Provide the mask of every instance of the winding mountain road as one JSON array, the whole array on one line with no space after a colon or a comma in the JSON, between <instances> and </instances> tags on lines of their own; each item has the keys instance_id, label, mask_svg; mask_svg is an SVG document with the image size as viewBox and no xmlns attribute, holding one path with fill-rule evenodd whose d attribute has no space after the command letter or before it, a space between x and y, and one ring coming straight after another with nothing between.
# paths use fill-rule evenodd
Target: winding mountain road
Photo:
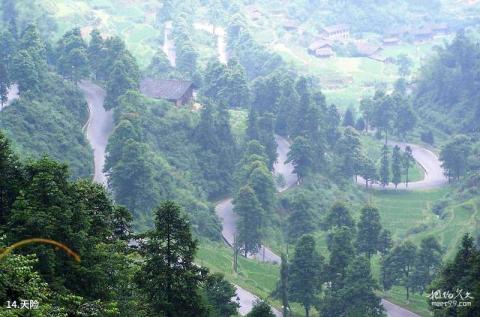
<instances>
[{"instance_id":1,"label":"winding mountain road","mask_svg":"<svg viewBox=\"0 0 480 317\"><path fill-rule=\"evenodd\" d=\"M168 21L165 23L164 36L164 41L162 49L165 54L170 62L170 63L174 68L176 65L176 53L174 41L171 38L172 30L173 26L172 21Z\"/></svg>"},{"instance_id":2,"label":"winding mountain road","mask_svg":"<svg viewBox=\"0 0 480 317\"><path fill-rule=\"evenodd\" d=\"M369 187L377 189L394 190L412 190L431 189L443 186L448 183L448 180L444 173L441 163L437 155L431 151L419 145L400 142L389 141L387 145L393 147L398 145L403 152L407 145L411 147L413 157L418 164L423 168L425 176L422 180L414 182L409 182L407 186L405 183L399 183L397 189L392 183L386 186L383 186L378 183L369 183ZM365 185L365 179L358 177L357 183Z\"/></svg>"},{"instance_id":3,"label":"winding mountain road","mask_svg":"<svg viewBox=\"0 0 480 317\"><path fill-rule=\"evenodd\" d=\"M218 59L220 63L227 64L228 58L226 47L226 32L224 28L212 25L207 23L201 22L194 22L194 28L198 30L202 30L207 32L217 37L217 43Z\"/></svg>"},{"instance_id":4,"label":"winding mountain road","mask_svg":"<svg viewBox=\"0 0 480 317\"><path fill-rule=\"evenodd\" d=\"M79 86L85 95L90 111L90 117L87 123L87 137L94 149L95 165L95 171L94 180L105 185L108 183L103 170L105 162L105 153L109 135L113 130L113 116L112 111L106 111L103 107L105 92L102 88L88 81L83 81ZM278 188L279 193L297 184L297 178L293 171L293 165L285 163L290 146L287 140L279 136L276 136L278 159L274 166L276 175L283 175L284 185ZM236 230L232 199L226 199L218 204L215 209L223 224L222 234L226 242L232 246L233 238ZM424 156L425 161L420 163L430 175L437 175L429 182L430 186L438 183L438 171L431 171L440 165L431 161L430 151L415 147L414 152L415 159L422 161ZM244 316L251 310L258 297L238 286L235 286L240 306L239 313ZM381 300L389 317L419 317L419 316L385 300ZM262 246L262 250L254 256L256 259L268 262L279 263L281 258L270 250ZM225 45L225 32L216 31L218 38L219 60L226 64L227 56ZM164 48L171 63L175 66L175 49L169 37L170 31L165 36L165 43ZM283 316L280 311L273 309L274 314L278 317ZM426 161L430 156L430 163ZM171 30L171 23L168 29Z\"/></svg>"},{"instance_id":5,"label":"winding mountain road","mask_svg":"<svg viewBox=\"0 0 480 317\"><path fill-rule=\"evenodd\" d=\"M95 181L107 187L107 178L103 170L105 162L106 147L108 143L108 139L114 127L113 112L112 110L106 111L103 105L106 94L104 89L88 81L82 81L79 85L79 87L85 96L89 110L89 118L86 124L86 136L90 143L94 151L94 181Z\"/></svg>"}]
</instances>

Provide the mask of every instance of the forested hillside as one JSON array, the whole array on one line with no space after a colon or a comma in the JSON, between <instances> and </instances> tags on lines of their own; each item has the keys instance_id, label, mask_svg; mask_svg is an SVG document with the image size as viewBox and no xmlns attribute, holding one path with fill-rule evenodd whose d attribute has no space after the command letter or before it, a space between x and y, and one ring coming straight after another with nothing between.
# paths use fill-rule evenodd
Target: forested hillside
<instances>
[{"instance_id":1,"label":"forested hillside","mask_svg":"<svg viewBox=\"0 0 480 317\"><path fill-rule=\"evenodd\" d=\"M478 82L480 50L476 44L480 5L473 2L390 0L386 1L178 0L99 0L23 1L1 0L0 47L0 316L24 316L26 311L18 306L26 299L39 302L31 316L224 317L228 316L275 317L476 316L479 311L480 176ZM460 299L468 304L445 307L443 295L461 289L472 296Z\"/></svg>"},{"instance_id":2,"label":"forested hillside","mask_svg":"<svg viewBox=\"0 0 480 317\"><path fill-rule=\"evenodd\" d=\"M53 57L35 26L31 25L20 31L16 30L16 23L12 20L10 27L2 29L0 35L2 46L1 57L2 65L0 66L4 76L0 79L2 105L7 102L8 90L18 86L19 98L3 109L0 118L0 125L14 141L19 150L26 155L37 156L48 154L72 165L72 174L76 177L92 175L92 157L90 147L83 134L83 130L88 118L88 108L78 88L70 82L52 71L53 65L48 61Z\"/></svg>"},{"instance_id":3,"label":"forested hillside","mask_svg":"<svg viewBox=\"0 0 480 317\"><path fill-rule=\"evenodd\" d=\"M480 80L478 76L480 48L472 37L462 32L456 35L455 41L438 48L435 58L425 65L417 85L414 103L424 121L433 122L435 127L448 134L461 133L471 134L480 132L480 108L477 101L479 96L479 86Z\"/></svg>"}]
</instances>

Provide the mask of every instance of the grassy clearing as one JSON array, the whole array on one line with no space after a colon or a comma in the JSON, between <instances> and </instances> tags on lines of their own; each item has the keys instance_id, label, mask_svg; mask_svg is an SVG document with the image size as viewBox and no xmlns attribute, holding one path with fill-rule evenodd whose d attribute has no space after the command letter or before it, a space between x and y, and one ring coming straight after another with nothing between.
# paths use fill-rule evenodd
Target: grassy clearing
<instances>
[{"instance_id":1,"label":"grassy clearing","mask_svg":"<svg viewBox=\"0 0 480 317\"><path fill-rule=\"evenodd\" d=\"M201 265L209 268L211 272L223 273L227 280L247 290L261 298L266 299L275 307L281 311L281 303L277 300L270 298L270 295L275 288L279 275L280 266L247 259L243 257L239 257L239 273L237 274L233 271L232 260L232 250L222 243L215 243L208 241L201 241L197 255L196 262ZM303 308L297 304L292 304L293 317L298 317L303 316ZM310 317L318 317L317 313L313 311Z\"/></svg>"},{"instance_id":2,"label":"grassy clearing","mask_svg":"<svg viewBox=\"0 0 480 317\"><path fill-rule=\"evenodd\" d=\"M202 242L197 257L197 262L202 265L206 266L213 272L218 272L223 273L228 280L257 295L263 298L268 298L275 287L279 274L279 266L265 263L261 263L254 260L250 260L243 257L239 257L239 273L237 274L233 271L232 262L232 250L221 243Z\"/></svg>"},{"instance_id":3,"label":"grassy clearing","mask_svg":"<svg viewBox=\"0 0 480 317\"><path fill-rule=\"evenodd\" d=\"M444 198L449 191L449 186L445 188L427 191L406 192L382 191L373 192L372 201L379 208L383 226L392 231L394 240L399 241L411 240L418 245L421 239L427 236L435 236L444 248L446 261L451 260L455 253L463 235L468 232L473 233L479 228L480 220L480 200L475 198L459 204L454 204L445 210L445 217L438 217L430 211L432 206L436 201ZM406 302L404 288L395 287L390 291L386 293L386 298L399 305L407 308L423 316L430 316L425 294L414 294L410 302ZM380 270L378 258L373 263L374 274L377 278Z\"/></svg>"}]
</instances>

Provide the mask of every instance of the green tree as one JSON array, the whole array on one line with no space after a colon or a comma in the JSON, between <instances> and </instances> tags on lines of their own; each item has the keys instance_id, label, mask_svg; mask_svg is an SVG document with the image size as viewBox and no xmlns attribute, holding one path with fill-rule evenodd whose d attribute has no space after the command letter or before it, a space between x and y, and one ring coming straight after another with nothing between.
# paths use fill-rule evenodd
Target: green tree
<instances>
[{"instance_id":1,"label":"green tree","mask_svg":"<svg viewBox=\"0 0 480 317\"><path fill-rule=\"evenodd\" d=\"M108 110L114 108L119 102L118 98L124 94L129 90L138 90L139 84L139 71L135 59L129 54L125 53L114 62L111 72L109 73L106 91L107 91L107 95L105 99L105 106Z\"/></svg>"},{"instance_id":2,"label":"green tree","mask_svg":"<svg viewBox=\"0 0 480 317\"><path fill-rule=\"evenodd\" d=\"M380 171L379 170L380 180L383 187L384 187L388 185L390 180L390 176L389 155L389 150L387 145L384 145L382 149L382 153Z\"/></svg>"},{"instance_id":3,"label":"green tree","mask_svg":"<svg viewBox=\"0 0 480 317\"><path fill-rule=\"evenodd\" d=\"M361 216L359 221L357 225L358 228L357 233L356 246L358 251L366 254L367 258L370 260L371 256L375 254L379 249L382 227L380 221L380 217L378 209L372 206L364 206L361 211Z\"/></svg>"},{"instance_id":4,"label":"green tree","mask_svg":"<svg viewBox=\"0 0 480 317\"><path fill-rule=\"evenodd\" d=\"M379 236L378 252L379 250L381 257L380 263L381 263L380 281L382 284L384 291L391 287L391 279L388 275L391 269L388 265L383 264L386 263L386 259L393 245L391 234L389 230L383 229Z\"/></svg>"},{"instance_id":5,"label":"green tree","mask_svg":"<svg viewBox=\"0 0 480 317\"><path fill-rule=\"evenodd\" d=\"M195 142L199 145L197 155L200 168L206 182L205 186L207 192L211 198L218 197L227 193L233 188L233 179L231 171L235 168L237 148L237 144L231 130L229 113L225 108L216 106L207 99L204 103L204 107L201 113L200 121L195 130Z\"/></svg>"},{"instance_id":6,"label":"green tree","mask_svg":"<svg viewBox=\"0 0 480 317\"><path fill-rule=\"evenodd\" d=\"M410 146L406 146L405 150L403 154L403 160L402 158L403 167L405 171L405 183L406 187L408 187L409 179L409 170L415 162L412 149Z\"/></svg>"},{"instance_id":7,"label":"green tree","mask_svg":"<svg viewBox=\"0 0 480 317\"><path fill-rule=\"evenodd\" d=\"M477 316L480 312L480 305L476 299L480 297L480 290L477 283L480 279L480 252L474 243L473 239L469 234L465 234L462 239L461 243L454 258L443 266L440 272L436 277L428 291L430 295L439 290L444 291L456 292L456 290L463 290L462 294L465 296L465 292L469 292L469 297L464 301L472 301L471 306L464 307L456 306L447 307L430 306L436 317L459 316L465 317L470 316ZM428 301L436 301L433 298Z\"/></svg>"},{"instance_id":8,"label":"green tree","mask_svg":"<svg viewBox=\"0 0 480 317\"><path fill-rule=\"evenodd\" d=\"M283 316L287 316L290 309L289 300L289 265L287 257L283 252L281 255L280 276L275 289L272 294L273 297L281 300L282 304L283 312Z\"/></svg>"},{"instance_id":9,"label":"green tree","mask_svg":"<svg viewBox=\"0 0 480 317\"><path fill-rule=\"evenodd\" d=\"M292 122L293 118L292 113L296 113L299 105L299 96L295 89L294 80L288 77L281 82L281 95L278 99L278 108L275 126L275 130L277 134L284 136L288 136L292 128Z\"/></svg>"},{"instance_id":10,"label":"green tree","mask_svg":"<svg viewBox=\"0 0 480 317\"><path fill-rule=\"evenodd\" d=\"M374 107L373 100L370 98L363 98L360 103L360 110L365 121L365 126L367 133L370 126L371 122L373 118Z\"/></svg>"},{"instance_id":11,"label":"green tree","mask_svg":"<svg viewBox=\"0 0 480 317\"><path fill-rule=\"evenodd\" d=\"M100 33L96 28L90 32L90 41L88 45L87 52L88 59L91 70L94 75L96 79L104 79L104 75L101 73L102 67L105 62L107 50L105 46L105 43Z\"/></svg>"},{"instance_id":12,"label":"green tree","mask_svg":"<svg viewBox=\"0 0 480 317\"><path fill-rule=\"evenodd\" d=\"M195 49L190 41L182 41L176 40L176 53L177 51L176 60L176 66L178 70L182 73L187 75L191 75L195 73L197 66L198 53Z\"/></svg>"},{"instance_id":13,"label":"green tree","mask_svg":"<svg viewBox=\"0 0 480 317\"><path fill-rule=\"evenodd\" d=\"M387 280L383 281L384 285L388 289L393 285L402 285L406 290L406 299L409 300L411 290L413 285L412 276L415 266L417 251L417 247L412 242L408 241L393 248L384 260L382 269L385 273Z\"/></svg>"},{"instance_id":14,"label":"green tree","mask_svg":"<svg viewBox=\"0 0 480 317\"><path fill-rule=\"evenodd\" d=\"M309 174L313 167L314 161L314 157L313 150L307 139L301 136L297 136L294 140L287 155L288 158L286 162L288 163L292 163L294 167L294 172L297 176L300 182Z\"/></svg>"},{"instance_id":15,"label":"green tree","mask_svg":"<svg viewBox=\"0 0 480 317\"><path fill-rule=\"evenodd\" d=\"M237 223L238 243L242 245L245 256L249 254L254 254L259 250L263 236L261 231L263 226L264 212L252 188L248 186L245 186L240 189L233 202L234 206L234 211L238 216Z\"/></svg>"},{"instance_id":16,"label":"green tree","mask_svg":"<svg viewBox=\"0 0 480 317\"><path fill-rule=\"evenodd\" d=\"M327 237L327 245L330 255L327 272L328 277L332 284L332 288L339 290L345 287L346 270L348 266L352 261L355 255L355 250L353 244L353 234L350 228L346 227L335 227L329 233Z\"/></svg>"},{"instance_id":17,"label":"green tree","mask_svg":"<svg viewBox=\"0 0 480 317\"><path fill-rule=\"evenodd\" d=\"M383 311L384 310L379 297L375 295L375 290L378 286L372 275L370 261L364 257L356 257L353 261L347 268L345 282L346 287L344 291L343 299L345 314L345 316L369 316L376 317L384 316Z\"/></svg>"},{"instance_id":18,"label":"green tree","mask_svg":"<svg viewBox=\"0 0 480 317\"><path fill-rule=\"evenodd\" d=\"M299 237L303 235L312 233L315 229L315 225L314 216L312 210L312 205L310 200L304 193L300 192L293 199L290 210L290 214L288 218L287 227L287 232L288 238L291 243L295 243Z\"/></svg>"},{"instance_id":19,"label":"green tree","mask_svg":"<svg viewBox=\"0 0 480 317\"><path fill-rule=\"evenodd\" d=\"M224 89L221 93L222 95L226 95L227 104L231 107L241 107L246 108L250 106L250 90L247 81L245 70L235 57L228 60L227 69L227 83Z\"/></svg>"},{"instance_id":20,"label":"green tree","mask_svg":"<svg viewBox=\"0 0 480 317\"><path fill-rule=\"evenodd\" d=\"M396 62L399 68L398 70L400 75L400 76L404 77L410 75L411 71L411 67L413 66L413 61L407 55L403 54L399 55L398 56Z\"/></svg>"},{"instance_id":21,"label":"green tree","mask_svg":"<svg viewBox=\"0 0 480 317\"><path fill-rule=\"evenodd\" d=\"M57 61L59 73L76 83L89 75L90 71L88 58L87 45L83 39L79 28L75 28L72 30L65 33L58 43L57 48L58 59Z\"/></svg>"},{"instance_id":22,"label":"green tree","mask_svg":"<svg viewBox=\"0 0 480 317\"><path fill-rule=\"evenodd\" d=\"M17 156L14 154L9 141L0 130L0 175L3 175L0 179L0 231L6 224L14 202L21 189L24 180L23 175L22 168Z\"/></svg>"},{"instance_id":23,"label":"green tree","mask_svg":"<svg viewBox=\"0 0 480 317\"><path fill-rule=\"evenodd\" d=\"M321 276L323 268L323 259L316 249L314 237L308 235L304 235L299 240L296 245L295 251L292 262L289 269L289 295L291 301L297 302L302 304L305 310L305 316L308 317L311 307L315 304L317 295L321 290L321 285L322 281Z\"/></svg>"},{"instance_id":24,"label":"green tree","mask_svg":"<svg viewBox=\"0 0 480 317\"><path fill-rule=\"evenodd\" d=\"M347 227L353 230L355 226L355 223L352 217L348 208L345 203L339 201L335 202L329 210L323 222L323 226L324 230L328 230L335 227Z\"/></svg>"},{"instance_id":25,"label":"green tree","mask_svg":"<svg viewBox=\"0 0 480 317\"><path fill-rule=\"evenodd\" d=\"M440 161L442 162L442 166L445 171L445 173L449 180L454 179L458 180L465 175L467 168L467 161L471 151L470 142L469 138L464 135L457 135L449 142L443 146L440 155Z\"/></svg>"},{"instance_id":26,"label":"green tree","mask_svg":"<svg viewBox=\"0 0 480 317\"><path fill-rule=\"evenodd\" d=\"M348 126L353 127L355 126L355 120L352 109L349 108L345 113L343 120L343 126L348 127Z\"/></svg>"},{"instance_id":27,"label":"green tree","mask_svg":"<svg viewBox=\"0 0 480 317\"><path fill-rule=\"evenodd\" d=\"M360 132L364 131L366 129L366 125L365 120L361 117L359 118L358 118L355 124L355 129Z\"/></svg>"},{"instance_id":28,"label":"green tree","mask_svg":"<svg viewBox=\"0 0 480 317\"><path fill-rule=\"evenodd\" d=\"M437 240L433 236L429 236L421 240L420 247L416 259L415 268L412 276L413 286L414 290L423 293L427 286L429 286L433 279L437 274L441 266L442 262L443 251L441 246Z\"/></svg>"},{"instance_id":29,"label":"green tree","mask_svg":"<svg viewBox=\"0 0 480 317\"><path fill-rule=\"evenodd\" d=\"M402 137L406 137L404 136L415 127L417 121L417 117L415 114L409 101L404 99L400 96L399 102L398 109L396 109L395 122L394 120L393 127L396 134Z\"/></svg>"},{"instance_id":30,"label":"green tree","mask_svg":"<svg viewBox=\"0 0 480 317\"><path fill-rule=\"evenodd\" d=\"M214 316L219 317L226 317L236 315L239 304L232 299L236 296L236 291L234 286L224 279L224 275L217 273L207 276L202 286L202 289L207 299L208 304L212 306L212 311L214 312Z\"/></svg>"},{"instance_id":31,"label":"green tree","mask_svg":"<svg viewBox=\"0 0 480 317\"><path fill-rule=\"evenodd\" d=\"M160 78L164 78L168 76L172 72L174 68L171 65L169 60L167 56L163 51L164 50L158 50L152 58L150 64L148 68L148 74L153 77Z\"/></svg>"},{"instance_id":32,"label":"green tree","mask_svg":"<svg viewBox=\"0 0 480 317\"><path fill-rule=\"evenodd\" d=\"M275 197L276 189L272 174L269 171L266 166L259 166L252 170L248 181L248 185L253 189L255 194L259 201L264 212L269 215L273 212L275 201Z\"/></svg>"},{"instance_id":33,"label":"green tree","mask_svg":"<svg viewBox=\"0 0 480 317\"><path fill-rule=\"evenodd\" d=\"M144 259L141 270L137 274L136 279L139 288L145 295L147 300L145 304L149 306L151 314L169 317L192 316L201 316L206 310L199 294L199 287L204 277L205 271L193 263L198 243L192 237L188 220L182 214L181 208L174 201L164 201L155 212L155 228L145 235L145 239L141 242L140 249Z\"/></svg>"},{"instance_id":34,"label":"green tree","mask_svg":"<svg viewBox=\"0 0 480 317\"><path fill-rule=\"evenodd\" d=\"M0 106L4 107L3 106L7 101L8 89L12 83L12 80L10 71L10 67L12 57L15 53L16 49L15 41L13 36L8 30L0 31Z\"/></svg>"},{"instance_id":35,"label":"green tree","mask_svg":"<svg viewBox=\"0 0 480 317\"><path fill-rule=\"evenodd\" d=\"M372 183L376 180L378 179L377 170L375 163L371 158L367 157L364 155L362 155L359 163L360 165L359 175L365 180L365 187L368 188L368 182Z\"/></svg>"},{"instance_id":36,"label":"green tree","mask_svg":"<svg viewBox=\"0 0 480 317\"><path fill-rule=\"evenodd\" d=\"M379 91L378 93L377 91L373 100L373 106L371 122L374 126L384 133L385 137L385 145L388 141L388 133L391 131L393 122L395 115L396 99L389 95L385 95L383 92Z\"/></svg>"},{"instance_id":37,"label":"green tree","mask_svg":"<svg viewBox=\"0 0 480 317\"><path fill-rule=\"evenodd\" d=\"M39 33L39 32L35 25L31 24L24 29L18 42L18 51L26 50L32 59L34 63L34 67L37 73L42 77L46 72L47 68L46 51L45 44Z\"/></svg>"},{"instance_id":38,"label":"green tree","mask_svg":"<svg viewBox=\"0 0 480 317\"><path fill-rule=\"evenodd\" d=\"M38 92L40 88L41 78L39 71L36 67L34 59L28 51L24 50L19 50L12 59L11 64L11 77L13 81L18 83L19 93L21 94L24 92L31 91Z\"/></svg>"},{"instance_id":39,"label":"green tree","mask_svg":"<svg viewBox=\"0 0 480 317\"><path fill-rule=\"evenodd\" d=\"M400 148L397 144L393 149L392 156L392 164L391 168L392 172L392 182L395 186L396 189L398 185L401 181L402 173L402 157L400 152Z\"/></svg>"},{"instance_id":40,"label":"green tree","mask_svg":"<svg viewBox=\"0 0 480 317\"><path fill-rule=\"evenodd\" d=\"M158 193L155 192L156 187L154 184L154 166L150 159L150 152L145 144L130 139L125 141L121 150L120 159L116 164L112 165L108 172L109 177L108 181L110 186L114 189L114 196L117 202L125 206L134 213L137 217L145 213L153 208L153 204L158 200Z\"/></svg>"},{"instance_id":41,"label":"green tree","mask_svg":"<svg viewBox=\"0 0 480 317\"><path fill-rule=\"evenodd\" d=\"M338 156L336 160L337 167L339 174L348 179L359 174L360 174L360 168L362 156L361 148L360 137L358 133L355 129L351 127L347 127L344 131L342 136L338 141L336 146L335 151Z\"/></svg>"},{"instance_id":42,"label":"green tree","mask_svg":"<svg viewBox=\"0 0 480 317\"><path fill-rule=\"evenodd\" d=\"M275 317L270 306L264 301L262 301L258 300L254 305L252 309L246 316L247 317Z\"/></svg>"},{"instance_id":43,"label":"green tree","mask_svg":"<svg viewBox=\"0 0 480 317\"><path fill-rule=\"evenodd\" d=\"M274 116L270 113L265 113L258 118L258 122L259 134L258 139L263 146L265 147L265 151L269 159L268 164L269 169L272 170L274 163L277 159L277 144L274 135Z\"/></svg>"}]
</instances>

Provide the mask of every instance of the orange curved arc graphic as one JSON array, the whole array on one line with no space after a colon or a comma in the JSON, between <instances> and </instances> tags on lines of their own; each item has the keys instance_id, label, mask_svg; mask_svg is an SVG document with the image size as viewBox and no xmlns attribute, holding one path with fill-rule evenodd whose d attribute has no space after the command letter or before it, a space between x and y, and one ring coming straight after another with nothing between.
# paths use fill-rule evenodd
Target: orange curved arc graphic
<instances>
[{"instance_id":1,"label":"orange curved arc graphic","mask_svg":"<svg viewBox=\"0 0 480 317\"><path fill-rule=\"evenodd\" d=\"M32 239L27 239L17 242L13 244L12 245L0 250L0 260L4 257L8 255L11 251L15 249L23 246L27 244L35 243L39 243L50 244L55 246L64 250L67 254L75 259L75 261L80 262L80 256L65 245L61 243L54 240L41 238L30 238Z\"/></svg>"}]
</instances>

